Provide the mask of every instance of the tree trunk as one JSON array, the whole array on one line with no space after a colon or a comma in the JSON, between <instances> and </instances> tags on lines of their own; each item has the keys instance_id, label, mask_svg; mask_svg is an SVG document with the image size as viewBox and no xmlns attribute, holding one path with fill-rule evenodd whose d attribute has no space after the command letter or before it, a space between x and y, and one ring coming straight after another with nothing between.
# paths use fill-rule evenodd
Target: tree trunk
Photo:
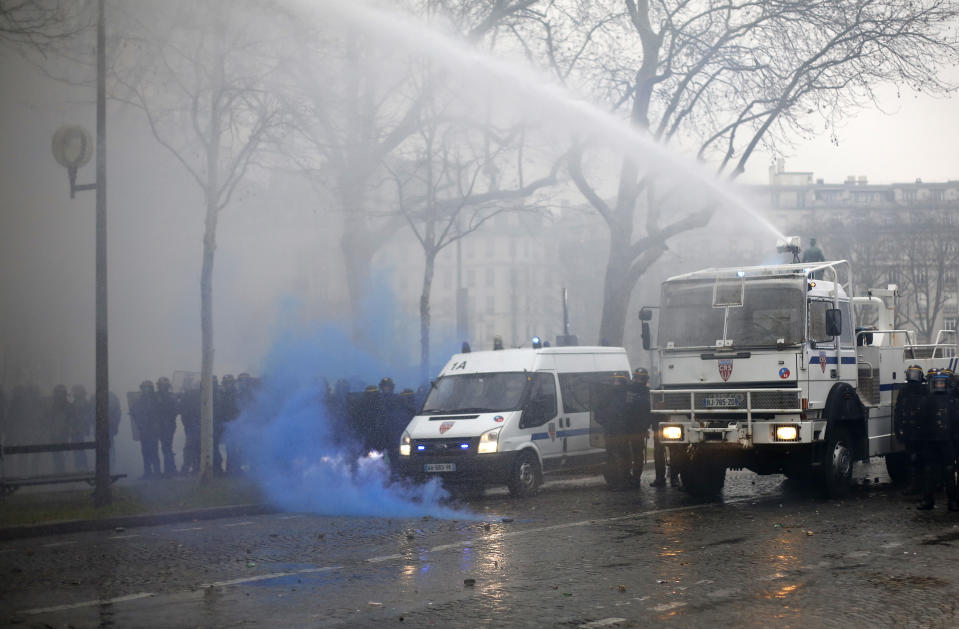
<instances>
[{"instance_id":1,"label":"tree trunk","mask_svg":"<svg viewBox=\"0 0 959 629\"><path fill-rule=\"evenodd\" d=\"M629 250L631 232L611 230L610 247L604 283L604 297L599 339L600 344L611 346L621 346L623 342L627 312L632 287L629 280L630 255Z\"/></svg>"},{"instance_id":2,"label":"tree trunk","mask_svg":"<svg viewBox=\"0 0 959 629\"><path fill-rule=\"evenodd\" d=\"M212 383L214 356L213 333L213 299L212 280L216 242L215 238L217 222L217 208L208 201L203 242L203 255L201 275L201 343L202 347L201 360L201 445L200 478L201 482L207 482L212 478L213 466L213 392Z\"/></svg>"},{"instance_id":3,"label":"tree trunk","mask_svg":"<svg viewBox=\"0 0 959 629\"><path fill-rule=\"evenodd\" d=\"M430 352L430 297L435 265L435 252L428 252L425 257L425 264L422 289L420 300L421 360L421 383L429 382L430 376L429 368Z\"/></svg>"}]
</instances>

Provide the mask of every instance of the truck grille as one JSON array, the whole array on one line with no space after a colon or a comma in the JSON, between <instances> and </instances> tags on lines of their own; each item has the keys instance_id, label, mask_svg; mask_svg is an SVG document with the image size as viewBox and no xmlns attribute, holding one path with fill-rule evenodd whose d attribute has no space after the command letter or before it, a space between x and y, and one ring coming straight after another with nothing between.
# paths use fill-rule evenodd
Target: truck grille
<instances>
[{"instance_id":1,"label":"truck grille","mask_svg":"<svg viewBox=\"0 0 959 629\"><path fill-rule=\"evenodd\" d=\"M788 390L770 390L716 389L712 390L661 391L652 391L652 409L656 411L682 411L691 412L724 413L747 410L758 411L801 411L801 393L798 389Z\"/></svg>"}]
</instances>

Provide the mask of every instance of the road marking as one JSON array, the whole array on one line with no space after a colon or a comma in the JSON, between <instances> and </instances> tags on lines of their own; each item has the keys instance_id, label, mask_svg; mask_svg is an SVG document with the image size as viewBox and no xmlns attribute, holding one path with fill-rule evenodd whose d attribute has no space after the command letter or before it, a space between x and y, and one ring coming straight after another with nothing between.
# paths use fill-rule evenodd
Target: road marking
<instances>
[{"instance_id":1,"label":"road marking","mask_svg":"<svg viewBox=\"0 0 959 629\"><path fill-rule=\"evenodd\" d=\"M251 521L243 521L245 522L232 523L222 525L225 527L232 527L248 525L253 524L253 522Z\"/></svg>"},{"instance_id":2,"label":"road marking","mask_svg":"<svg viewBox=\"0 0 959 629\"><path fill-rule=\"evenodd\" d=\"M342 566L328 566L330 567L312 568L308 568L294 571L278 573L272 573L223 581L200 585L199 588L214 588L267 580L283 577L307 574L312 574L332 571L342 569Z\"/></svg>"},{"instance_id":3,"label":"road marking","mask_svg":"<svg viewBox=\"0 0 959 629\"><path fill-rule=\"evenodd\" d=\"M179 532L190 531L203 530L203 527L186 527L188 528L184 528L172 529L172 532Z\"/></svg>"},{"instance_id":4,"label":"road marking","mask_svg":"<svg viewBox=\"0 0 959 629\"><path fill-rule=\"evenodd\" d=\"M81 608L101 605L118 603L140 599L155 596L155 593L138 593L109 599L100 599L56 606L26 610L18 612L25 615L33 615Z\"/></svg>"},{"instance_id":5,"label":"road marking","mask_svg":"<svg viewBox=\"0 0 959 629\"><path fill-rule=\"evenodd\" d=\"M396 559L400 559L405 556L401 554L394 554L396 555L381 556L377 557L369 558L364 561L372 563L387 561Z\"/></svg>"},{"instance_id":6,"label":"road marking","mask_svg":"<svg viewBox=\"0 0 959 629\"><path fill-rule=\"evenodd\" d=\"M47 548L54 547L76 544L78 542L75 540L70 540L72 541L67 541L51 543L45 544L41 546Z\"/></svg>"},{"instance_id":7,"label":"road marking","mask_svg":"<svg viewBox=\"0 0 959 629\"><path fill-rule=\"evenodd\" d=\"M448 550L454 550L479 544L509 538L545 532L591 525L648 517L663 514L694 510L702 508L726 505L755 500L755 497L737 499L696 505L689 505L635 513L598 519L591 519L533 528L516 531L503 532L480 537L475 539L441 545L430 548L425 552L438 552ZM373 558L377 560L385 560L385 558Z\"/></svg>"},{"instance_id":8,"label":"road marking","mask_svg":"<svg viewBox=\"0 0 959 629\"><path fill-rule=\"evenodd\" d=\"M129 535L125 535L113 536L108 539L124 539L140 537L142 535L136 534L127 534Z\"/></svg>"},{"instance_id":9,"label":"road marking","mask_svg":"<svg viewBox=\"0 0 959 629\"><path fill-rule=\"evenodd\" d=\"M286 520L305 517L302 515L289 515L285 516L281 516L277 518L281 520Z\"/></svg>"}]
</instances>

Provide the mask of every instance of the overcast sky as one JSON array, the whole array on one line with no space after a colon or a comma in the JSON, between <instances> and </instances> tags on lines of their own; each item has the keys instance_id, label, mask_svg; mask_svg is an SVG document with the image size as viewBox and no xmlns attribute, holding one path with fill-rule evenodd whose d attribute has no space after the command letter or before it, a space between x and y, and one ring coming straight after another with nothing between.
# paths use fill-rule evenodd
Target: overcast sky
<instances>
[{"instance_id":1,"label":"overcast sky","mask_svg":"<svg viewBox=\"0 0 959 629\"><path fill-rule=\"evenodd\" d=\"M886 114L876 109L869 109L853 112L838 131L838 145L832 145L828 131L824 131L816 138L799 140L792 156L786 156L786 171L813 171L815 179L822 178L828 183L840 183L850 175L865 175L870 183L911 182L918 178L926 182L959 180L959 95L936 98L906 90L897 98L895 86L886 86L879 91ZM752 158L744 179L747 183L768 184L769 154ZM954 82L959 82L959 68L949 72Z\"/></svg>"}]
</instances>

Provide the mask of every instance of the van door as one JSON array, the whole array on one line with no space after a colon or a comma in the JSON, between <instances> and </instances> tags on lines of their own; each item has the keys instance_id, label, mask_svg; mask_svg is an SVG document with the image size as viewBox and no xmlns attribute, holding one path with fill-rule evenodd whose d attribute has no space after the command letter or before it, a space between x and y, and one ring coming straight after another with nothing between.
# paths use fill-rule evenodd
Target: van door
<instances>
[{"instance_id":1,"label":"van door","mask_svg":"<svg viewBox=\"0 0 959 629\"><path fill-rule=\"evenodd\" d=\"M544 461L545 468L547 458L556 458L562 454L563 441L559 434L558 400L555 374L550 371L538 371L531 376L530 391L521 417L519 426L521 430L527 430L531 432L531 439L539 450L540 454Z\"/></svg>"},{"instance_id":2,"label":"van door","mask_svg":"<svg viewBox=\"0 0 959 629\"><path fill-rule=\"evenodd\" d=\"M559 419L560 428L564 441L564 453L582 453L590 448L590 383L595 374L591 373L559 373L560 390L562 401L562 412Z\"/></svg>"}]
</instances>

